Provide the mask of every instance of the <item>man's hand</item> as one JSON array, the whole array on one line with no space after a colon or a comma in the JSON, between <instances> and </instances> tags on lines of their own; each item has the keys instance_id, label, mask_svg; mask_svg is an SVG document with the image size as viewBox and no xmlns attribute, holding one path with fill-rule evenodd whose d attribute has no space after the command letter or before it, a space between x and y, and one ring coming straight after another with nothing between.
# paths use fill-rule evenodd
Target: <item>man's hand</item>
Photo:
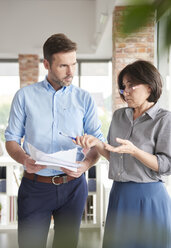
<instances>
[{"instance_id":1,"label":"man's hand","mask_svg":"<svg viewBox=\"0 0 171 248\"><path fill-rule=\"evenodd\" d=\"M77 167L77 172L74 172L70 170L63 168L61 168L62 171L68 175L76 178L80 177L85 171L89 169L97 162L100 157L100 155L96 149L95 145L100 144L102 144L102 142L98 139L95 137L91 135L84 134L83 136L78 136L76 137L76 141L73 140L74 143L81 146L82 147L87 150L83 161L76 161L82 165L78 168Z\"/></svg>"},{"instance_id":2,"label":"man's hand","mask_svg":"<svg viewBox=\"0 0 171 248\"><path fill-rule=\"evenodd\" d=\"M42 169L46 168L46 166L42 165L35 164L35 160L34 160L30 157L29 156L25 159L24 166L26 167L26 171L29 173L35 173L41 170Z\"/></svg>"},{"instance_id":3,"label":"man's hand","mask_svg":"<svg viewBox=\"0 0 171 248\"><path fill-rule=\"evenodd\" d=\"M85 171L89 169L89 165L88 164L86 161L78 161L77 163L81 164L82 166L78 168L77 167L77 172L72 171L65 168L61 168L62 171L68 175L76 178L80 177Z\"/></svg>"},{"instance_id":4,"label":"man's hand","mask_svg":"<svg viewBox=\"0 0 171 248\"><path fill-rule=\"evenodd\" d=\"M35 162L29 155L25 153L18 143L15 141L7 141L6 144L6 149L10 156L16 161L21 164L25 166L27 172L30 173L35 173L41 170L42 169L46 168L46 166L42 165L35 164Z\"/></svg>"}]
</instances>

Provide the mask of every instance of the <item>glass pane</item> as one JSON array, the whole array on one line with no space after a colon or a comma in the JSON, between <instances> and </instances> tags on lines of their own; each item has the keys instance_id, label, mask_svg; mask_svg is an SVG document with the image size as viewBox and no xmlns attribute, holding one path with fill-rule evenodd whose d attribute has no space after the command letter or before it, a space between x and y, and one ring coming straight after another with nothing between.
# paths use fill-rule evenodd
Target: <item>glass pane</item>
<instances>
[{"instance_id":1,"label":"glass pane","mask_svg":"<svg viewBox=\"0 0 171 248\"><path fill-rule=\"evenodd\" d=\"M14 96L14 95L19 88L20 87L19 76L19 67L18 62L1 62L0 65L0 139L1 143L5 141L4 135L4 131L7 125L9 114L11 103ZM4 147L3 150L4 151L5 151ZM3 144L2 144L3 146L5 145Z\"/></svg>"},{"instance_id":2,"label":"glass pane","mask_svg":"<svg viewBox=\"0 0 171 248\"><path fill-rule=\"evenodd\" d=\"M81 64L81 75L84 76L108 76L109 74L109 69L108 62L94 62L96 63L90 62L84 62L82 63Z\"/></svg>"},{"instance_id":3,"label":"glass pane","mask_svg":"<svg viewBox=\"0 0 171 248\"><path fill-rule=\"evenodd\" d=\"M14 95L19 88L20 87L19 76L0 76L0 138L3 143L5 140L4 136L4 132L8 122L9 113L12 100L14 96Z\"/></svg>"},{"instance_id":4,"label":"glass pane","mask_svg":"<svg viewBox=\"0 0 171 248\"><path fill-rule=\"evenodd\" d=\"M160 20L158 23L158 38L157 42L158 54L157 53L158 59L158 68L162 76L163 80L163 89L161 98L159 99L160 105L161 107L170 111L171 111L171 45L169 49L165 47L164 43L165 31L165 26L167 22L167 17L168 19L169 15L164 15ZM166 186L167 190L171 197L171 176L166 176L165 178Z\"/></svg>"},{"instance_id":5,"label":"glass pane","mask_svg":"<svg viewBox=\"0 0 171 248\"><path fill-rule=\"evenodd\" d=\"M19 74L19 66L18 62L0 62L0 76L18 76Z\"/></svg>"},{"instance_id":6,"label":"glass pane","mask_svg":"<svg viewBox=\"0 0 171 248\"><path fill-rule=\"evenodd\" d=\"M39 63L39 81L45 80L44 79L48 72L45 68L43 64L44 63Z\"/></svg>"},{"instance_id":7,"label":"glass pane","mask_svg":"<svg viewBox=\"0 0 171 248\"><path fill-rule=\"evenodd\" d=\"M81 64L81 88L82 88L88 91L92 96L97 104L98 112L99 117L102 123L102 131L106 139L108 131L108 129L110 124L112 112L112 63L110 62L94 62L84 63L84 62ZM82 73L83 72L87 72L88 74L87 75L83 74Z\"/></svg>"}]
</instances>

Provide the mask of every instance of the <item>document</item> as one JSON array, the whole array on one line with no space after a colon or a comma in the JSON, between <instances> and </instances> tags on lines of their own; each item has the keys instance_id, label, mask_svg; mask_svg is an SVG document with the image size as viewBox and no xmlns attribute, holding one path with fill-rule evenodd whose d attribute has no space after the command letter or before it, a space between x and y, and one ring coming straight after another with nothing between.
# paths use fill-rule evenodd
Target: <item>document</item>
<instances>
[{"instance_id":1,"label":"document","mask_svg":"<svg viewBox=\"0 0 171 248\"><path fill-rule=\"evenodd\" d=\"M78 167L82 166L80 165L82 164L76 163L77 148L72 149L65 151L60 151L55 153L49 154L47 154L39 150L33 146L31 144L27 143L29 151L31 158L35 160L36 162L36 164L45 165L47 166L47 168L58 170L62 170L59 168L62 167L76 172Z\"/></svg>"}]
</instances>

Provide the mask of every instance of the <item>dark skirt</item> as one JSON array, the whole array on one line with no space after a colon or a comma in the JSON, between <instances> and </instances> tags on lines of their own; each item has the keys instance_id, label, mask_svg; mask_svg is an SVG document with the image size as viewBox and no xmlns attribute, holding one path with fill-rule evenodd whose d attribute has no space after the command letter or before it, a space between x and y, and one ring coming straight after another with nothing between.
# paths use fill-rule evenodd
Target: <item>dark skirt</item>
<instances>
[{"instance_id":1,"label":"dark skirt","mask_svg":"<svg viewBox=\"0 0 171 248\"><path fill-rule=\"evenodd\" d=\"M147 183L123 182L114 182L111 190L110 195L108 210L105 228L103 244L103 248L171 248L171 200L162 182Z\"/></svg>"}]
</instances>

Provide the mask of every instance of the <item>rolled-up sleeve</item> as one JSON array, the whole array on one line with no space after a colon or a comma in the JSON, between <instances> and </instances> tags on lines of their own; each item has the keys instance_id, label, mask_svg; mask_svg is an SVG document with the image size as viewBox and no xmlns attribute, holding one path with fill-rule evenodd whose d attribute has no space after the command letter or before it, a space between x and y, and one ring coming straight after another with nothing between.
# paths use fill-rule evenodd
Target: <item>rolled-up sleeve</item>
<instances>
[{"instance_id":1,"label":"rolled-up sleeve","mask_svg":"<svg viewBox=\"0 0 171 248\"><path fill-rule=\"evenodd\" d=\"M171 173L171 113L169 113L161 119L160 124L160 128L158 132L156 145L155 150L155 154L157 157L159 168L159 175L170 175Z\"/></svg>"},{"instance_id":2,"label":"rolled-up sleeve","mask_svg":"<svg viewBox=\"0 0 171 248\"><path fill-rule=\"evenodd\" d=\"M21 138L24 136L25 132L25 119L24 100L24 95L22 91L23 90L19 90L14 97L13 101L12 101L8 125L5 132L5 137L6 141L15 141L20 144L21 144Z\"/></svg>"},{"instance_id":3,"label":"rolled-up sleeve","mask_svg":"<svg viewBox=\"0 0 171 248\"><path fill-rule=\"evenodd\" d=\"M103 135L101 131L101 124L98 118L97 109L96 105L94 101L90 95L87 95L86 102L84 121L84 132L88 134L90 134L94 136L103 141L104 141L104 139Z\"/></svg>"}]
</instances>

